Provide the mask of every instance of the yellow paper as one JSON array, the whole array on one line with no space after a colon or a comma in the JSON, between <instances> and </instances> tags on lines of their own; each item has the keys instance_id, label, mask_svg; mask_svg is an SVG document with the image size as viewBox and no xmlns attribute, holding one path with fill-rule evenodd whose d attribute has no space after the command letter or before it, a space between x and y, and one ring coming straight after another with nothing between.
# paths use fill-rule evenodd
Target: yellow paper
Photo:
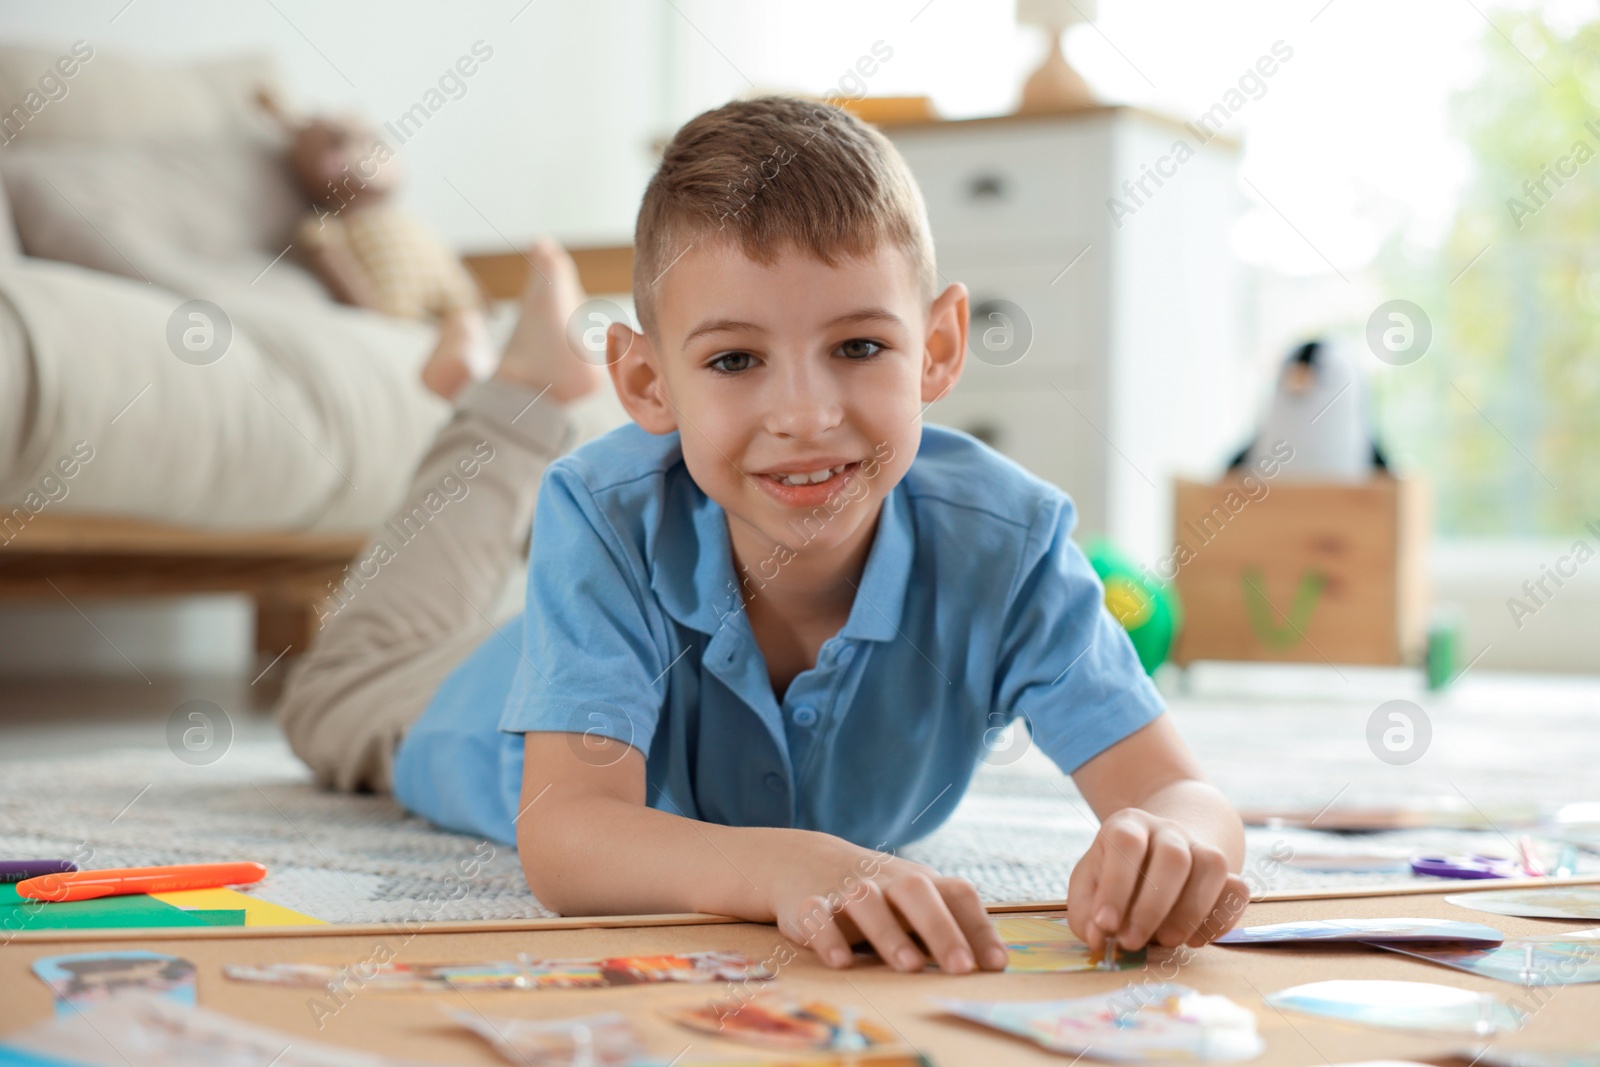
<instances>
[{"instance_id":1,"label":"yellow paper","mask_svg":"<svg viewBox=\"0 0 1600 1067\"><path fill-rule=\"evenodd\" d=\"M244 910L246 927L274 926L326 925L325 921L243 893L233 889L223 887L150 894L154 898L177 907L213 910Z\"/></svg>"},{"instance_id":2,"label":"yellow paper","mask_svg":"<svg viewBox=\"0 0 1600 1067\"><path fill-rule=\"evenodd\" d=\"M1082 944L1068 926L1064 916L1018 915L1000 915L992 920L1002 940L1008 943L1023 942L1067 941Z\"/></svg>"}]
</instances>

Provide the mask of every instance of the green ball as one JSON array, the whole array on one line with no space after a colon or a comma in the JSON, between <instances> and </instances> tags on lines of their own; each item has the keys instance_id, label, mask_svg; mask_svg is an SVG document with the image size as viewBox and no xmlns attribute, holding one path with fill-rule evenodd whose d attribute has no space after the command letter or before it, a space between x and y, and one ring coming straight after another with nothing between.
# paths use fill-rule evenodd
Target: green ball
<instances>
[{"instance_id":1,"label":"green ball","mask_svg":"<svg viewBox=\"0 0 1600 1067\"><path fill-rule=\"evenodd\" d=\"M1107 540L1098 540L1088 547L1086 555L1105 588L1105 605L1127 632L1144 670L1150 675L1167 659L1182 624L1181 605L1174 589L1168 584L1150 576Z\"/></svg>"}]
</instances>

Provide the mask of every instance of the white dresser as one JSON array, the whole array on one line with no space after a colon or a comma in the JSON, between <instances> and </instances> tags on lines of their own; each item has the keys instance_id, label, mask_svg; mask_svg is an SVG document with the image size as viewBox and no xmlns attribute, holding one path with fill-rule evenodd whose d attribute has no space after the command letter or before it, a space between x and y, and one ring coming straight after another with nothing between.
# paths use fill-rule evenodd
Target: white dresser
<instances>
[{"instance_id":1,"label":"white dresser","mask_svg":"<svg viewBox=\"0 0 1600 1067\"><path fill-rule=\"evenodd\" d=\"M942 281L963 281L971 292L971 340L963 379L952 393L927 411L927 420L966 429L1070 493L1079 508L1079 541L1105 534L1139 559L1151 560L1171 545L1171 476L1212 470L1237 445L1244 411L1254 404L1240 329L1242 305L1228 234L1234 213L1237 145L1220 137L1203 144L1197 133L1178 122L1132 108L1108 107L1069 115L1016 117L884 126L917 177L927 203ZM1117 221L1107 203L1115 195L1131 210ZM1144 176L1144 191L1120 188ZM1180 161L1179 140L1193 153Z\"/></svg>"}]
</instances>

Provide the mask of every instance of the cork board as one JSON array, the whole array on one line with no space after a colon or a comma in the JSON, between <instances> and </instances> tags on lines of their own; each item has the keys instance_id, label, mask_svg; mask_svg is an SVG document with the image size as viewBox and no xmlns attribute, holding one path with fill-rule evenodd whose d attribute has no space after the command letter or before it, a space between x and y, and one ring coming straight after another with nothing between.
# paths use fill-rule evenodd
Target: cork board
<instances>
[{"instance_id":1,"label":"cork board","mask_svg":"<svg viewBox=\"0 0 1600 1067\"><path fill-rule=\"evenodd\" d=\"M148 926L117 927L112 926L71 929L0 929L0 935L12 942L113 941L142 941L157 937L165 939L234 939L244 937L307 937L387 934L403 926L408 933L467 933L722 924L739 922L731 918L693 913L666 914L490 920L437 921L410 924L392 923L331 924L264 926L258 924L209 926L200 922L189 926L155 929ZM1265 892L1251 898L1258 903L1422 895L1450 892L1539 888L1551 885L1600 885L1600 874L1558 878L1549 877L1466 881L1442 888L1436 879L1418 883ZM991 904L986 907L991 914L1059 910L1066 908L1064 899ZM196 895L215 891L191 891L187 893L161 894L160 899L181 903L179 898L192 897L198 905L207 900Z\"/></svg>"},{"instance_id":2,"label":"cork board","mask_svg":"<svg viewBox=\"0 0 1600 1067\"><path fill-rule=\"evenodd\" d=\"M696 1004L730 994L724 987L650 986L595 990L421 994L356 993L340 1006L318 991L239 984L221 977L224 963L295 961L357 963L383 950L400 961L436 962L507 958L520 951L543 957L597 956L726 949L768 960L786 942L773 927L742 923L407 934L403 931L313 937L235 937L224 940L140 939L140 947L181 956L197 964L199 1004L310 1039L443 1063L492 1064L501 1063L487 1046L446 1019L440 1006L498 1016L551 1018L611 1010L628 1013L649 1049L670 1059L692 1044L694 1054L735 1053L741 1046L680 1030L654 1014L659 1005ZM1330 945L1310 948L1204 948L1173 969L1153 958L1148 978L1180 982L1205 992L1224 993L1254 1011L1268 1051L1252 1063L1267 1067L1305 1067L1378 1059L1440 1060L1459 1041L1380 1031L1278 1012L1262 1004L1261 995L1295 984L1335 977L1429 981L1517 998L1520 988L1369 948ZM939 1066L1032 1064L1062 1066L1071 1060L939 1014L926 1003L931 995L992 999L1053 999L1108 991L1147 976L1141 971L1063 975L985 974L963 976L901 975L873 962L841 972L826 970L802 952L770 986L854 1004L892 1027ZM1337 917L1436 917L1485 922L1512 937L1566 933L1587 924L1490 916L1447 904L1442 898L1453 886L1432 894L1253 903L1244 920L1248 924ZM0 1033L42 1020L51 1013L50 991L27 970L35 957L77 951L84 946L14 942L0 953ZM1600 1002L1599 984L1558 988L1520 1033L1502 1042L1510 1048L1595 1041Z\"/></svg>"}]
</instances>

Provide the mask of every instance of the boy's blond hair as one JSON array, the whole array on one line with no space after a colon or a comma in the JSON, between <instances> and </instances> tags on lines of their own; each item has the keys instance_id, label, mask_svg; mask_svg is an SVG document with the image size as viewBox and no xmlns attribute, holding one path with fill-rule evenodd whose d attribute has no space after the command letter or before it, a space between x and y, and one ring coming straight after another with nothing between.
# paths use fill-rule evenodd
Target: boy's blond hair
<instances>
[{"instance_id":1,"label":"boy's blond hair","mask_svg":"<svg viewBox=\"0 0 1600 1067\"><path fill-rule=\"evenodd\" d=\"M911 261L922 298L931 302L937 290L933 246L921 193L900 154L883 134L840 108L823 102L778 96L767 96L733 102L695 117L676 132L646 190L637 219L634 242L633 291L643 332L654 335L656 286L675 261L697 242L732 241L754 261L769 266L786 247L796 247L833 267L839 258L869 255L887 242L904 250Z\"/></svg>"}]
</instances>

